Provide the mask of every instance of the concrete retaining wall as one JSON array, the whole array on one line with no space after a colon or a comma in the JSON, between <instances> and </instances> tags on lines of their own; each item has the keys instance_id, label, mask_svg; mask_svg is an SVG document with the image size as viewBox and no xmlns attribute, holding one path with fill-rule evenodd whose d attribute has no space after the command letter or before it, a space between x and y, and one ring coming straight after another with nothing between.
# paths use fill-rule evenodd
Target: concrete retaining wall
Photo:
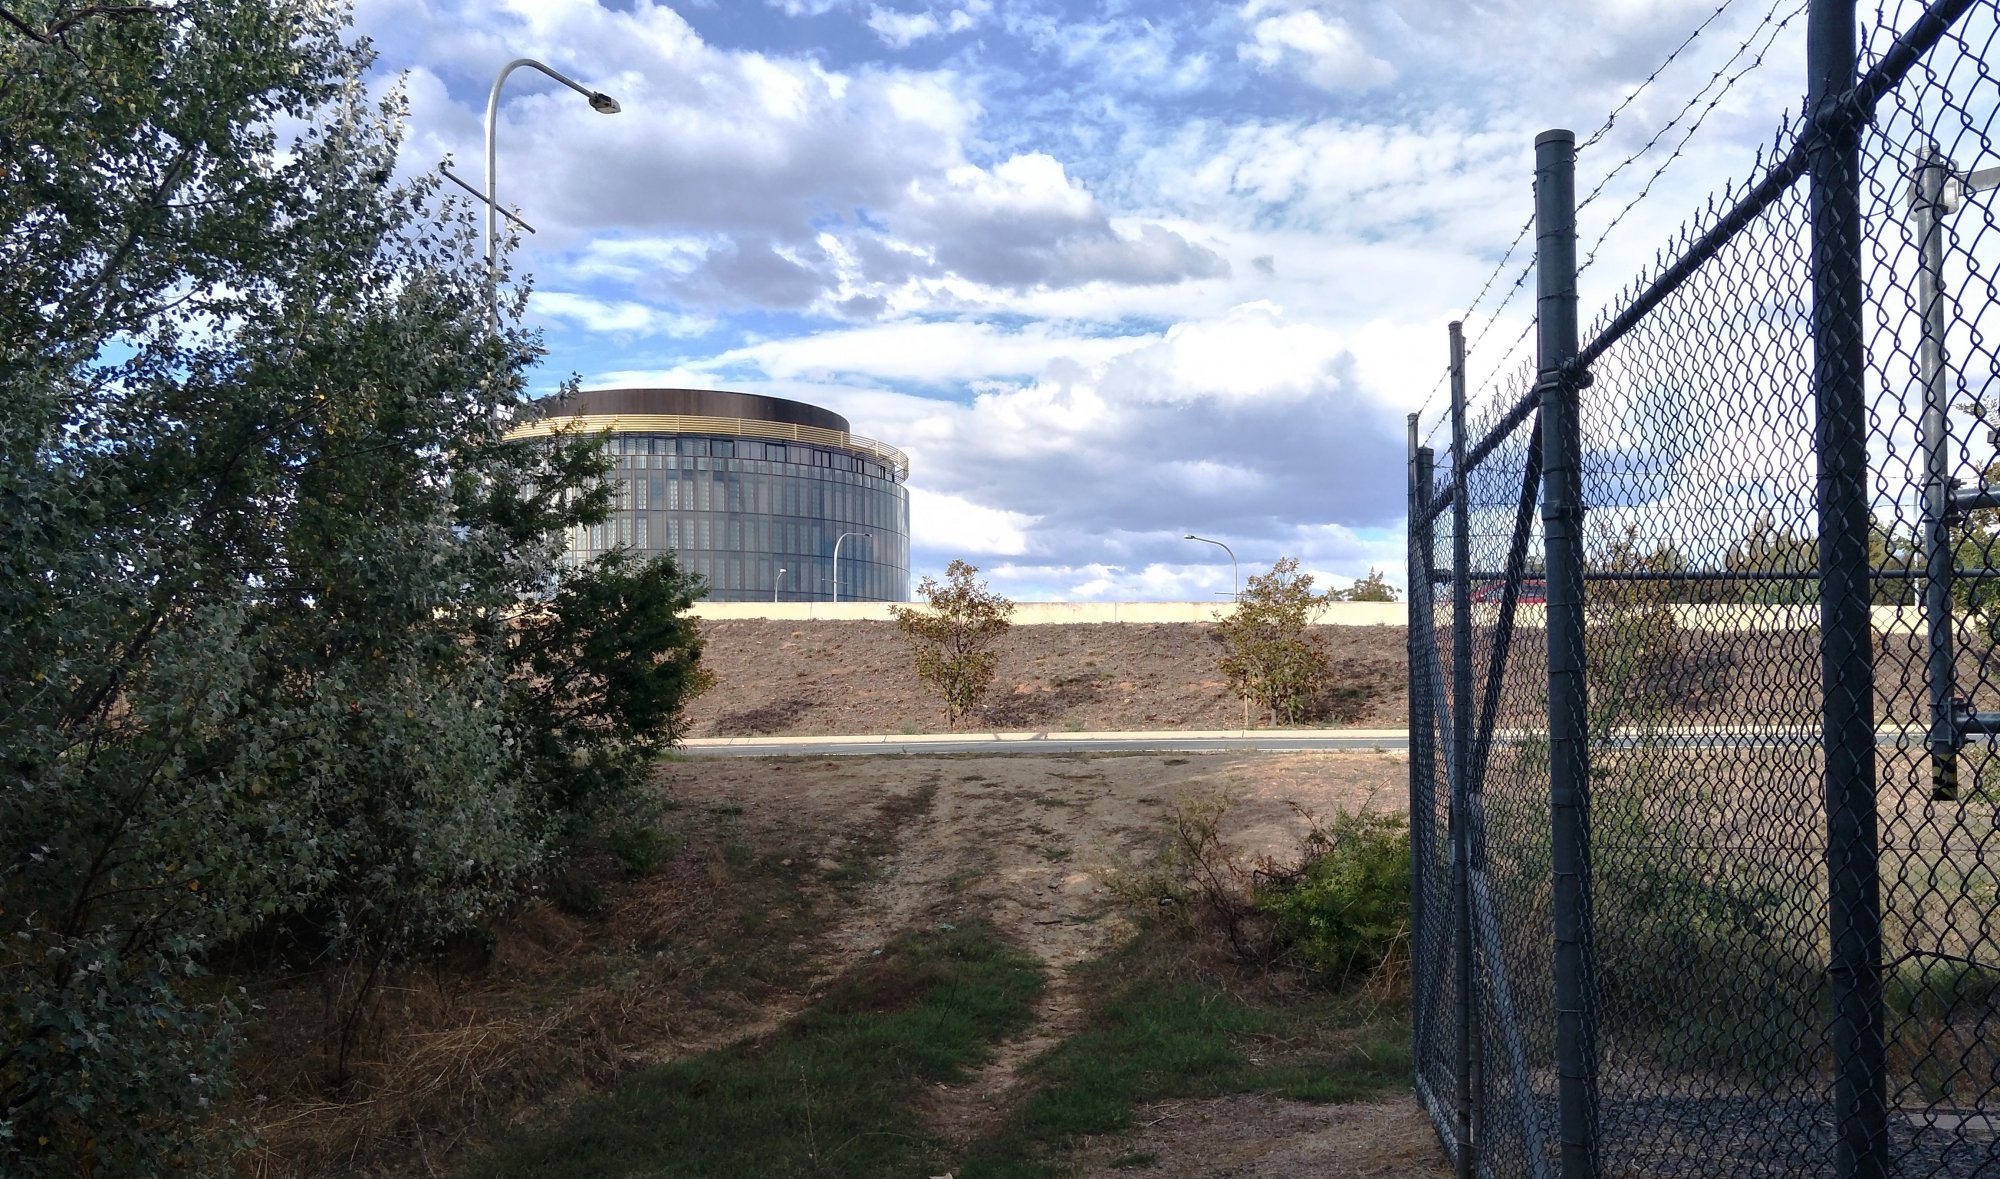
<instances>
[{"instance_id":1,"label":"concrete retaining wall","mask_svg":"<svg viewBox=\"0 0 2000 1179\"><path fill-rule=\"evenodd\" d=\"M1045 603L1017 603L1011 621L1020 625L1122 623L1207 623L1230 608L1231 603L1191 602L1105 602ZM793 621L826 620L890 621L890 603L809 602L791 603L700 603L690 613L701 619L763 619ZM1408 608L1402 603L1330 603L1317 621L1329 625L1406 625Z\"/></svg>"}]
</instances>

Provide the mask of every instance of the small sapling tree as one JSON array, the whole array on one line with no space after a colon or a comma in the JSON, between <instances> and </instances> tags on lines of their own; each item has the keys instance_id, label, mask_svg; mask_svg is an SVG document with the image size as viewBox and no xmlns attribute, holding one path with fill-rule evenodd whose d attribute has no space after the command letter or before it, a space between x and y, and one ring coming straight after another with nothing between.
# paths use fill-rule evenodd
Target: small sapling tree
<instances>
[{"instance_id":1,"label":"small sapling tree","mask_svg":"<svg viewBox=\"0 0 2000 1179\"><path fill-rule=\"evenodd\" d=\"M1299 572L1297 558L1278 559L1268 574L1250 576L1232 612L1217 619L1215 631L1226 647L1219 666L1238 695L1268 711L1272 723L1295 723L1308 719L1331 678L1331 663L1322 638L1310 630L1313 619L1335 595L1313 593L1313 577Z\"/></svg>"},{"instance_id":2,"label":"small sapling tree","mask_svg":"<svg viewBox=\"0 0 2000 1179\"><path fill-rule=\"evenodd\" d=\"M1014 604L974 578L978 568L956 559L949 564L944 584L927 575L917 589L930 608L891 607L897 626L911 645L918 680L934 689L943 700L948 728L967 715L990 686L999 659L994 645L1009 627Z\"/></svg>"}]
</instances>

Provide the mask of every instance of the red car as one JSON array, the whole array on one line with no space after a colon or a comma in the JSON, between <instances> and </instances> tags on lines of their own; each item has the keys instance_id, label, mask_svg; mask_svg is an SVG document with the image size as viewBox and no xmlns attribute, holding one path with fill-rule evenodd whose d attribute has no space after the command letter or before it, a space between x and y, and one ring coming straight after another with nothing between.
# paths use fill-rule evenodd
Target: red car
<instances>
[{"instance_id":1,"label":"red car","mask_svg":"<svg viewBox=\"0 0 2000 1179\"><path fill-rule=\"evenodd\" d=\"M1517 603L1545 604L1547 600L1546 580L1524 580L1519 585ZM1499 603L1503 598L1504 582L1489 582L1474 589L1470 599L1475 603Z\"/></svg>"}]
</instances>

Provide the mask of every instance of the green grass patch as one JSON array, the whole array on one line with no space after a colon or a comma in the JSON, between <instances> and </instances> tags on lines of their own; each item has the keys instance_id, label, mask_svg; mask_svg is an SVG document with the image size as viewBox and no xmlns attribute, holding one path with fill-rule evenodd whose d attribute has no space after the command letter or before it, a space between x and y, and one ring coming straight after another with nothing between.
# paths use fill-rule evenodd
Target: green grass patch
<instances>
[{"instance_id":1,"label":"green grass patch","mask_svg":"<svg viewBox=\"0 0 2000 1179\"><path fill-rule=\"evenodd\" d=\"M811 1177L818 1179L940 1173L941 1148L923 1129L914 1111L927 1086L962 1080L989 1057L994 1045L1027 1026L1043 982L1038 961L1010 947L983 921L902 937L878 958L845 976L817 1005L772 1036L634 1074L608 1094L576 1104L555 1124L512 1133L467 1172L492 1179L598 1179L602 1176L708 1179Z\"/></svg>"},{"instance_id":2,"label":"green grass patch","mask_svg":"<svg viewBox=\"0 0 2000 1179\"><path fill-rule=\"evenodd\" d=\"M1167 932L1144 933L1122 952L1085 968L1085 985L1096 994L1087 1026L1028 1067L1032 1090L998 1130L970 1147L956 1173L960 1179L1046 1179L1064 1173L1066 1153L1081 1138L1130 1130L1135 1106L1168 1098L1198 1098L1245 1092L1267 1092L1298 1100L1329 1102L1362 1099L1406 1084L1411 1069L1407 1021L1358 994L1341 995L1310 988L1283 990L1271 985L1236 986L1167 952Z\"/></svg>"}]
</instances>

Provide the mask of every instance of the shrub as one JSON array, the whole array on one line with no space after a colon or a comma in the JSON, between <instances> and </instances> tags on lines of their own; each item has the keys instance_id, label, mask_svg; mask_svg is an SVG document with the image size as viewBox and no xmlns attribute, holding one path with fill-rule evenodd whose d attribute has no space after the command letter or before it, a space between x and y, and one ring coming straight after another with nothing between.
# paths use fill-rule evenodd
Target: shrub
<instances>
[{"instance_id":1,"label":"shrub","mask_svg":"<svg viewBox=\"0 0 2000 1179\"><path fill-rule=\"evenodd\" d=\"M1277 950L1337 984L1374 971L1388 958L1406 948L1409 931L1410 855L1408 823L1404 816L1365 812L1339 814L1327 825L1314 824L1303 841L1301 858L1295 868L1266 875L1257 889L1257 904L1276 919L1275 938Z\"/></svg>"},{"instance_id":2,"label":"shrub","mask_svg":"<svg viewBox=\"0 0 2000 1179\"><path fill-rule=\"evenodd\" d=\"M1400 600L1397 590L1387 582L1385 574L1380 570L1372 569L1365 577L1356 580L1343 590L1331 590L1326 596L1328 601L1379 603L1393 603Z\"/></svg>"},{"instance_id":3,"label":"shrub","mask_svg":"<svg viewBox=\"0 0 2000 1179\"><path fill-rule=\"evenodd\" d=\"M1406 949L1409 930L1409 833L1405 816L1367 812L1343 813L1324 824L1302 812L1309 826L1294 856L1284 863L1264 856L1250 861L1220 837L1220 825L1230 806L1221 796L1188 794L1177 798L1161 859L1149 870L1116 874L1108 882L1115 896L1135 907L1169 916L1191 930L1219 933L1238 962L1260 966L1289 961L1339 986L1378 969Z\"/></svg>"},{"instance_id":4,"label":"shrub","mask_svg":"<svg viewBox=\"0 0 2000 1179\"><path fill-rule=\"evenodd\" d=\"M1667 579L1594 582L1587 595L1585 645L1590 728L1593 735L1603 735L1623 726L1647 726L1670 707L1675 697L1676 678L1684 665L1684 637L1673 604L1678 583ZM1605 572L1654 575L1682 572L1686 563L1667 545L1642 552L1636 528L1631 528L1594 560Z\"/></svg>"}]
</instances>

